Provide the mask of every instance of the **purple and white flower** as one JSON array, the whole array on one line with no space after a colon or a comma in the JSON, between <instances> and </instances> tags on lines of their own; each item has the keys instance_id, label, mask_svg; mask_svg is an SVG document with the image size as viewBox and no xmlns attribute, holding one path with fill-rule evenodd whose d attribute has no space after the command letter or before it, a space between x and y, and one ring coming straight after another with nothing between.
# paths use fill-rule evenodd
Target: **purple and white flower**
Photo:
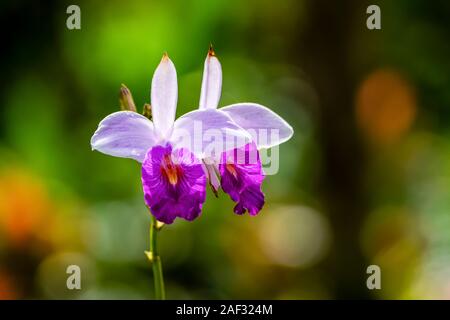
<instances>
[{"instance_id":1,"label":"purple and white flower","mask_svg":"<svg viewBox=\"0 0 450 320\"><path fill-rule=\"evenodd\" d=\"M91 148L112 156L134 159L142 163L142 180L145 202L150 208L153 215L160 221L170 224L178 217L191 221L200 215L205 200L207 179L203 166L202 159L246 145L252 140L250 134L233 121L228 113L223 112L219 113L210 108L204 108L190 112L175 120L177 101L177 77L175 67L167 55L164 55L153 76L151 88L152 121L136 112L122 111L111 114L101 121L91 140ZM214 134L214 141L204 139L212 130ZM209 90L205 93L208 101L212 95ZM234 141L234 145L229 143L230 139ZM213 150L211 154L206 150Z\"/></svg>"},{"instance_id":2,"label":"purple and white flower","mask_svg":"<svg viewBox=\"0 0 450 320\"><path fill-rule=\"evenodd\" d=\"M226 150L219 158L211 157L204 159L209 182L216 194L219 186L237 203L234 209L235 213L242 214L248 211L250 215L256 215L264 205L264 195L261 189L264 176L258 150L262 148L270 148L280 144L291 138L293 134L293 129L284 119L266 107L255 103L238 103L217 109L221 94L222 80L222 71L220 63L211 47L204 64L204 69L199 106L199 110L213 110L218 114L225 114L231 117L236 124L248 132L252 137L252 141L244 146L238 146L233 150Z\"/></svg>"}]
</instances>

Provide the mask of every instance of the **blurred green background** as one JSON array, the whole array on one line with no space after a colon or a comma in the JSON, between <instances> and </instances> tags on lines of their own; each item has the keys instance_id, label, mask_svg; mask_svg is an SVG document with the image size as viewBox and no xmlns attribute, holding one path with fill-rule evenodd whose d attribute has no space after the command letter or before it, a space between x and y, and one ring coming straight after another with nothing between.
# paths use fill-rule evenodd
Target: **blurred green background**
<instances>
[{"instance_id":1,"label":"blurred green background","mask_svg":"<svg viewBox=\"0 0 450 320\"><path fill-rule=\"evenodd\" d=\"M96 2L38 1L2 1L0 8L2 36L0 98L0 299L100 299L105 298L148 299L153 297L151 268L143 252L148 248L149 215L143 204L139 164L131 160L110 157L90 150L90 138L102 117L119 109L118 93L121 82L129 87L139 108L149 99L151 77L165 50L177 66L179 86L178 116L198 107L203 62L209 45L212 41L223 68L223 90L220 105L249 101L265 104L290 122L296 132L292 139L280 147L280 173L265 180L266 205L258 217L234 215L233 204L223 192L217 200L209 192L202 216L191 223L179 220L161 230L160 241L168 297L194 299L333 299L337 298L450 299L450 57L450 2L409 0L389 1L268 1L101 1ZM366 268L373 263L382 267L382 289L370 291L366 286ZM82 291L66 289L66 268L73 263L82 269ZM81 7L81 30L66 29L66 7L73 3ZM367 30L366 26L368 4L380 5L382 30Z\"/></svg>"}]
</instances>

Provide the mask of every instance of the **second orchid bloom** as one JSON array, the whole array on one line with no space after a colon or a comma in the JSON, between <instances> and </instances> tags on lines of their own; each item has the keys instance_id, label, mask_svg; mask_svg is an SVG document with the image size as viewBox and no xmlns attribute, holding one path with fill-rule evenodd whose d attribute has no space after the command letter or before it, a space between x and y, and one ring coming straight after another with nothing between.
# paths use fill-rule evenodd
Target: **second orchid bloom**
<instances>
[{"instance_id":1,"label":"second orchid bloom","mask_svg":"<svg viewBox=\"0 0 450 320\"><path fill-rule=\"evenodd\" d=\"M199 109L188 113L175 120L178 93L176 69L169 57L164 55L153 76L151 90L152 121L133 111L122 111L111 114L101 121L91 140L92 148L108 155L134 159L142 163L142 180L145 202L157 220L169 224L178 217L191 221L200 215L206 198L206 189L208 182L216 193L220 188L236 202L234 213L242 214L247 211L252 215L256 215L264 205L264 195L260 189L264 176L258 151L261 148L270 148L288 140L293 134L293 128L279 116L264 106L252 103L240 103L217 109L221 94L222 76L221 65L211 48L205 62Z\"/></svg>"}]
</instances>

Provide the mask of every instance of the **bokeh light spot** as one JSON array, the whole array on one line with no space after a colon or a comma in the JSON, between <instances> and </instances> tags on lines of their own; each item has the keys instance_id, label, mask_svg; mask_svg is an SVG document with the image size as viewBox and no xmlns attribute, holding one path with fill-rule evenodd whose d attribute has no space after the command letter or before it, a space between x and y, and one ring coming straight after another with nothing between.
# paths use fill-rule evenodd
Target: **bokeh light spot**
<instances>
[{"instance_id":1,"label":"bokeh light spot","mask_svg":"<svg viewBox=\"0 0 450 320\"><path fill-rule=\"evenodd\" d=\"M305 268L311 266L321 260L327 252L330 244L330 230L328 222L320 213L308 207L296 206L281 206L283 207L274 208L266 215L261 217L260 237L263 247L264 252L271 260L275 264L291 267L300 267Z\"/></svg>"},{"instance_id":2,"label":"bokeh light spot","mask_svg":"<svg viewBox=\"0 0 450 320\"><path fill-rule=\"evenodd\" d=\"M362 83L358 90L356 98L356 110L357 122L362 131L364 132L371 142L380 145L390 144L396 141L404 135L411 126L415 118L417 106L416 105L416 99L414 90L408 81L396 71L392 70L377 70L369 75Z\"/></svg>"}]
</instances>

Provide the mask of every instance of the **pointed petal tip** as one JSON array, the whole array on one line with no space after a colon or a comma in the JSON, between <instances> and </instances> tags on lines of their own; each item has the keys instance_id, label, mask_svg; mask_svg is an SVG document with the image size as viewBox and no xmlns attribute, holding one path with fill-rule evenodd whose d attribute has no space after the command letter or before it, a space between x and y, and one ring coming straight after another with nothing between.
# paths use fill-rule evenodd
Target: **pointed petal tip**
<instances>
[{"instance_id":1,"label":"pointed petal tip","mask_svg":"<svg viewBox=\"0 0 450 320\"><path fill-rule=\"evenodd\" d=\"M170 60L167 52L164 52L161 60L162 61L164 62Z\"/></svg>"},{"instance_id":2,"label":"pointed petal tip","mask_svg":"<svg viewBox=\"0 0 450 320\"><path fill-rule=\"evenodd\" d=\"M215 57L216 55L216 54L213 47L212 43L210 43L208 51L208 57Z\"/></svg>"}]
</instances>

